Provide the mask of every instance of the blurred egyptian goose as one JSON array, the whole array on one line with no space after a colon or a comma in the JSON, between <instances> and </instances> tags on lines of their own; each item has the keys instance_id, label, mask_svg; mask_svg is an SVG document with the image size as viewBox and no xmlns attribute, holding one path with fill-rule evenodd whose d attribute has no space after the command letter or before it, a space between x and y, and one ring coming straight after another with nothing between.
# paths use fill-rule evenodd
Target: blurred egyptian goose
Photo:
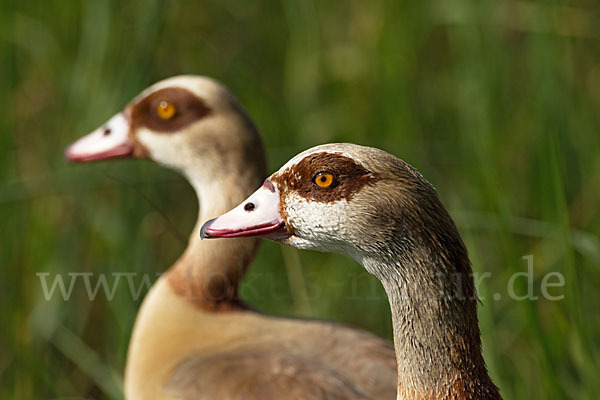
<instances>
[{"instance_id":1,"label":"blurred egyptian goose","mask_svg":"<svg viewBox=\"0 0 600 400\"><path fill-rule=\"evenodd\" d=\"M204 77L182 76L162 81L147 89L104 125L67 148L66 157L74 161L87 161L128 156L148 158L180 171L194 187L201 206L197 223L186 251L153 286L144 300L136 320L128 352L125 376L126 399L264 399L372 399L393 398L396 386L395 359L392 345L368 333L331 323L271 317L248 309L238 298L238 285L258 246L257 238L203 242L197 240L202 221L226 211L247 197L266 176L263 148L258 134L252 122L232 95L216 81Z\"/></svg>"},{"instance_id":2,"label":"blurred egyptian goose","mask_svg":"<svg viewBox=\"0 0 600 400\"><path fill-rule=\"evenodd\" d=\"M477 317L477 298L466 248L451 218L439 199L433 187L410 165L382 150L350 144L320 145L298 155L267 179L261 188L230 212L206 223L201 231L203 237L265 236L299 248L338 252L354 258L381 281L388 295L392 312L395 350L398 362L398 380L397 399L501 399L498 390L488 375L481 351L481 343Z\"/></svg>"}]
</instances>

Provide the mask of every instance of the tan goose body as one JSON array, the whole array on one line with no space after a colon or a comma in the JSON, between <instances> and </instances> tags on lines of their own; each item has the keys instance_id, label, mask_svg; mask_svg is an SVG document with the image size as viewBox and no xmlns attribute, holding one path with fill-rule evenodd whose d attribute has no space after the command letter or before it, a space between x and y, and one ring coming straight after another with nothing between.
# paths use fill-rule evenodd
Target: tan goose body
<instances>
[{"instance_id":1,"label":"tan goose body","mask_svg":"<svg viewBox=\"0 0 600 400\"><path fill-rule=\"evenodd\" d=\"M408 400L496 400L501 398L497 389L489 377L481 352L481 342L476 310L477 298L467 251L454 224L431 185L412 167L395 157L381 150L349 144L334 144L315 147L296 156L265 182L262 187L239 206L224 215L206 223L202 230L203 237L230 237L255 236L255 226L272 227L271 238L296 247L339 252L354 258L381 281L388 295L392 312L395 349L398 361L398 378L397 399Z\"/></svg>"},{"instance_id":2,"label":"tan goose body","mask_svg":"<svg viewBox=\"0 0 600 400\"><path fill-rule=\"evenodd\" d=\"M146 90L106 124L74 144L65 153L73 161L86 161L125 156L146 157L182 172L196 191L200 205L198 220L185 253L154 285L144 300L137 317L128 352L125 377L126 399L195 399L370 399L393 398L396 385L396 364L392 347L385 341L367 333L331 323L271 317L248 309L238 298L238 285L258 246L258 239L250 238L207 242L198 240L202 222L231 208L249 195L264 177L264 157L260 139L252 123L234 98L220 84L208 78L185 76L162 81Z\"/></svg>"}]
</instances>

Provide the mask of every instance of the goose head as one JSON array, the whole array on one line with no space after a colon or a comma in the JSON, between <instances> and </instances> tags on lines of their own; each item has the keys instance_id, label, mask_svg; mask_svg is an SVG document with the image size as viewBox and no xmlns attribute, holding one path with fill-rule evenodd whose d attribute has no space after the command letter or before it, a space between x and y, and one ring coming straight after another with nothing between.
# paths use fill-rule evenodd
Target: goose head
<instances>
[{"instance_id":1,"label":"goose head","mask_svg":"<svg viewBox=\"0 0 600 400\"><path fill-rule=\"evenodd\" d=\"M83 162L126 157L150 159L177 170L194 179L210 180L215 178L215 172L222 171L228 174L264 168L264 157L260 138L252 122L236 99L217 81L203 76L177 76L156 83L137 96L122 110L97 129L73 143L65 151L66 158L75 162Z\"/></svg>"},{"instance_id":2,"label":"goose head","mask_svg":"<svg viewBox=\"0 0 600 400\"><path fill-rule=\"evenodd\" d=\"M265 181L261 188L231 211L205 223L201 230L201 237L263 236L300 248L338 252L354 258L381 281L387 293L391 308L398 368L398 399L501 399L498 390L489 378L481 352L481 343L477 315L477 297L466 248L451 218L439 199L434 188L410 165L382 150L350 144L331 144L314 147L296 156Z\"/></svg>"},{"instance_id":3,"label":"goose head","mask_svg":"<svg viewBox=\"0 0 600 400\"><path fill-rule=\"evenodd\" d=\"M365 258L381 260L407 254L422 247L439 248L448 257L457 252L464 258L464 247L449 216L441 204L433 187L410 165L383 150L351 144L342 143L317 146L297 155L266 180L260 189L228 213L205 223L202 230L203 237L211 238L220 237L263 236L298 248L338 252L351 257L362 263ZM379 276L384 271L369 271Z\"/></svg>"}]
</instances>

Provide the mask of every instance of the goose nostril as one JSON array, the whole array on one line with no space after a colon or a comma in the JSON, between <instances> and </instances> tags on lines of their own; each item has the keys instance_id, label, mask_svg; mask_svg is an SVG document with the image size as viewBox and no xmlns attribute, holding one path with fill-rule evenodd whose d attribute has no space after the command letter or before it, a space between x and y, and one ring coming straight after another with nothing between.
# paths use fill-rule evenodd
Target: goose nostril
<instances>
[{"instance_id":1,"label":"goose nostril","mask_svg":"<svg viewBox=\"0 0 600 400\"><path fill-rule=\"evenodd\" d=\"M255 208L255 204L251 202L245 203L244 210L248 212L252 212Z\"/></svg>"},{"instance_id":2,"label":"goose nostril","mask_svg":"<svg viewBox=\"0 0 600 400\"><path fill-rule=\"evenodd\" d=\"M111 133L111 129L109 128L105 128L103 132L103 135L106 136L110 135Z\"/></svg>"}]
</instances>

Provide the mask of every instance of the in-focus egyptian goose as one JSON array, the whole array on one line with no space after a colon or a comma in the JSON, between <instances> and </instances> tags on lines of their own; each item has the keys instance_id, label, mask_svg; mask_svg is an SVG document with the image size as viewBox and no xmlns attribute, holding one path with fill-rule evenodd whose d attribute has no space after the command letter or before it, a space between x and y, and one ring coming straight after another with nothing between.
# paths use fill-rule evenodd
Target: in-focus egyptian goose
<instances>
[{"instance_id":1,"label":"in-focus egyptian goose","mask_svg":"<svg viewBox=\"0 0 600 400\"><path fill-rule=\"evenodd\" d=\"M234 237L263 235L299 248L339 252L354 258L381 281L387 293L392 311L395 348L398 363L398 399L501 399L498 390L488 375L482 353L476 306L477 298L466 248L450 216L438 198L435 190L416 170L401 160L381 150L350 144L331 144L316 147L299 154L266 180L262 187L232 211L205 224L201 230L203 237Z\"/></svg>"},{"instance_id":2,"label":"in-focus egyptian goose","mask_svg":"<svg viewBox=\"0 0 600 400\"><path fill-rule=\"evenodd\" d=\"M262 144L253 123L233 96L219 83L205 77L181 76L159 82L145 91L104 125L67 148L66 157L74 161L86 161L127 156L148 158L182 172L195 189L201 206L198 221L186 251L154 285L144 300L136 321L128 352L125 377L125 390L127 399L373 399L392 398L396 388L395 356L391 345L371 334L332 323L271 317L248 309L238 298L238 285L258 246L258 239L250 238L227 241L198 241L201 222L228 210L248 196L266 176Z\"/></svg>"}]
</instances>

